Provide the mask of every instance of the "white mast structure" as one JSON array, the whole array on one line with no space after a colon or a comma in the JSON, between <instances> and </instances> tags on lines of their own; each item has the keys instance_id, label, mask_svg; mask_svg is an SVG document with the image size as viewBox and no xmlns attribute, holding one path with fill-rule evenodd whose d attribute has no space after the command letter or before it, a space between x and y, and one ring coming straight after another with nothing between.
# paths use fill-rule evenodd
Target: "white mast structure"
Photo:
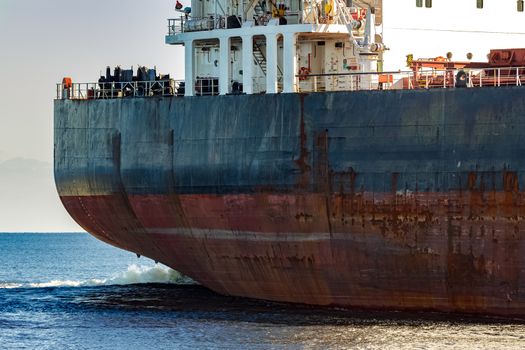
<instances>
[{"instance_id":1,"label":"white mast structure","mask_svg":"<svg viewBox=\"0 0 525 350\"><path fill-rule=\"evenodd\" d=\"M377 24L381 23L382 0L355 1L349 0L192 0L191 8L179 8L180 18L169 20L169 33L165 39L168 44L185 46L185 96L192 96L196 94L265 93L293 93L304 87L312 91L353 90L377 84L377 75L362 76L343 73L377 72L384 48Z\"/></svg>"}]
</instances>

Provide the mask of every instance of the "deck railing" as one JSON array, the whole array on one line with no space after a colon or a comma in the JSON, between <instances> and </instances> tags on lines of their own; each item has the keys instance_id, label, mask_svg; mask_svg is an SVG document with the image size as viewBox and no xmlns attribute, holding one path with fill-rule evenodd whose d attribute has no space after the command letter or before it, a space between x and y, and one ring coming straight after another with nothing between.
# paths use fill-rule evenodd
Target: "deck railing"
<instances>
[{"instance_id":1,"label":"deck railing","mask_svg":"<svg viewBox=\"0 0 525 350\"><path fill-rule=\"evenodd\" d=\"M199 18L193 17L189 18L182 16L179 18L168 19L168 35L170 36L180 34L186 32L202 31L206 30L221 29L225 29L225 19L221 16L216 19L212 17Z\"/></svg>"},{"instance_id":2,"label":"deck railing","mask_svg":"<svg viewBox=\"0 0 525 350\"><path fill-rule=\"evenodd\" d=\"M180 18L176 18L168 19L168 35L170 36L179 34L184 32L184 26L185 18L186 17L182 16Z\"/></svg>"},{"instance_id":3,"label":"deck railing","mask_svg":"<svg viewBox=\"0 0 525 350\"><path fill-rule=\"evenodd\" d=\"M187 32L203 31L217 29L229 29L228 20L228 16L218 14L215 16L199 17L187 16L183 15L178 18L172 18L168 19L168 35L171 36ZM317 5L313 4L302 11L287 11L283 17L286 19L287 24L301 24L305 23L316 24L346 24L341 21L339 11L333 15L329 15L322 16L318 15ZM262 26L268 25L272 19L279 20L279 18L267 13L259 15L254 15L253 19L255 25ZM241 28L243 20L239 18L238 21L233 28Z\"/></svg>"},{"instance_id":4,"label":"deck railing","mask_svg":"<svg viewBox=\"0 0 525 350\"><path fill-rule=\"evenodd\" d=\"M183 85L183 81L171 80L147 81L121 82L78 83L67 84L61 83L57 84L57 99L78 99L82 100L133 97L171 96L178 95Z\"/></svg>"},{"instance_id":5,"label":"deck railing","mask_svg":"<svg viewBox=\"0 0 525 350\"><path fill-rule=\"evenodd\" d=\"M469 88L495 87L506 86L521 86L525 80L525 67L499 68L460 70L442 70L408 71L356 73L321 74L310 74L296 75L296 81L295 88L296 92L349 91L372 90L393 90ZM75 99L80 100L137 97L172 96L185 96L184 80L172 80L121 82L80 83L57 84L57 99ZM217 78L196 78L193 96L210 96L219 94L219 83ZM232 88L232 93L241 93L241 83L231 83L237 85ZM254 86L264 84L266 79L254 79Z\"/></svg>"},{"instance_id":6,"label":"deck railing","mask_svg":"<svg viewBox=\"0 0 525 350\"><path fill-rule=\"evenodd\" d=\"M364 72L329 74L309 74L295 75L298 80L297 87L297 92L342 91L375 90L408 89L458 88L464 87L469 88L492 86L496 87L503 86L521 86L525 79L525 67L503 67L503 68L465 69L437 70L433 69L415 71L398 71L375 73L377 72L362 73Z\"/></svg>"},{"instance_id":7,"label":"deck railing","mask_svg":"<svg viewBox=\"0 0 525 350\"><path fill-rule=\"evenodd\" d=\"M59 99L88 100L95 99L109 99L135 97L184 96L185 92L184 80L171 80L146 81L124 82L75 83L69 84L57 83L56 98ZM195 82L195 96L211 96L219 94L218 78L198 78Z\"/></svg>"}]
</instances>

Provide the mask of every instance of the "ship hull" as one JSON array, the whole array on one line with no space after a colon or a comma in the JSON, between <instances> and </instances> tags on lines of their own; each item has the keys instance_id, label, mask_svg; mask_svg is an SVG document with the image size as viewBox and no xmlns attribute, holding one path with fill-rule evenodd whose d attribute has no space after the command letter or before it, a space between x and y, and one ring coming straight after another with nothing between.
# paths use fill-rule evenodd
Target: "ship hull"
<instances>
[{"instance_id":1,"label":"ship hull","mask_svg":"<svg viewBox=\"0 0 525 350\"><path fill-rule=\"evenodd\" d=\"M406 310L430 310L525 317L525 198L520 187L524 180L525 89L519 87L422 91L353 92L181 98L153 98L55 102L55 176L60 197L71 216L91 234L109 243L165 263L219 293L272 300L321 305Z\"/></svg>"}]
</instances>

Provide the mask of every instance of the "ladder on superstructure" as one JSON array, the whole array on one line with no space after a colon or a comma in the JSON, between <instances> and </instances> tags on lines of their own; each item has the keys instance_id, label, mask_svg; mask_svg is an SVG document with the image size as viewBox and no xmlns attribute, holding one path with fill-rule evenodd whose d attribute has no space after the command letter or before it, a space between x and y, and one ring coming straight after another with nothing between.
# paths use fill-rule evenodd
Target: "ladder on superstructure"
<instances>
[{"instance_id":1,"label":"ladder on superstructure","mask_svg":"<svg viewBox=\"0 0 525 350\"><path fill-rule=\"evenodd\" d=\"M264 4L265 3L261 0L249 0L247 1L249 2L244 5L245 10L244 15L247 16L248 12L253 9L255 15L253 19L260 25L265 25L262 23L260 23L260 19L265 16L265 13L263 8Z\"/></svg>"},{"instance_id":2,"label":"ladder on superstructure","mask_svg":"<svg viewBox=\"0 0 525 350\"><path fill-rule=\"evenodd\" d=\"M255 41L254 40L253 47L253 56L255 61L260 68L264 75L265 77L267 74L267 61L265 56L262 50L260 44ZM281 87L282 83L283 72L282 72L281 68L277 64L278 78L277 82L279 87Z\"/></svg>"},{"instance_id":3,"label":"ladder on superstructure","mask_svg":"<svg viewBox=\"0 0 525 350\"><path fill-rule=\"evenodd\" d=\"M342 22L339 24L351 24L353 20L353 18L344 0L337 0L338 14L339 21Z\"/></svg>"},{"instance_id":4,"label":"ladder on superstructure","mask_svg":"<svg viewBox=\"0 0 525 350\"><path fill-rule=\"evenodd\" d=\"M254 59L259 67L260 67L264 75L266 75L266 59L259 44L255 41L254 40L253 47L253 55Z\"/></svg>"}]
</instances>

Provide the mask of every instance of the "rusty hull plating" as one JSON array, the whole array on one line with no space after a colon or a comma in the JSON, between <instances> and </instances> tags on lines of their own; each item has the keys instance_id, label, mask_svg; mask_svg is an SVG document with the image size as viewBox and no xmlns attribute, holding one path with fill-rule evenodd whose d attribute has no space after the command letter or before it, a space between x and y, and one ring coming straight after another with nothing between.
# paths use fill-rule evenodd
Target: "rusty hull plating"
<instances>
[{"instance_id":1,"label":"rusty hull plating","mask_svg":"<svg viewBox=\"0 0 525 350\"><path fill-rule=\"evenodd\" d=\"M525 317L525 198L522 186L525 181L525 87L479 89L380 91L176 98L162 98L77 101L60 99L55 102L55 178L61 198L71 216L91 234L109 243L165 263L219 293L288 302L383 309L430 310Z\"/></svg>"}]
</instances>

